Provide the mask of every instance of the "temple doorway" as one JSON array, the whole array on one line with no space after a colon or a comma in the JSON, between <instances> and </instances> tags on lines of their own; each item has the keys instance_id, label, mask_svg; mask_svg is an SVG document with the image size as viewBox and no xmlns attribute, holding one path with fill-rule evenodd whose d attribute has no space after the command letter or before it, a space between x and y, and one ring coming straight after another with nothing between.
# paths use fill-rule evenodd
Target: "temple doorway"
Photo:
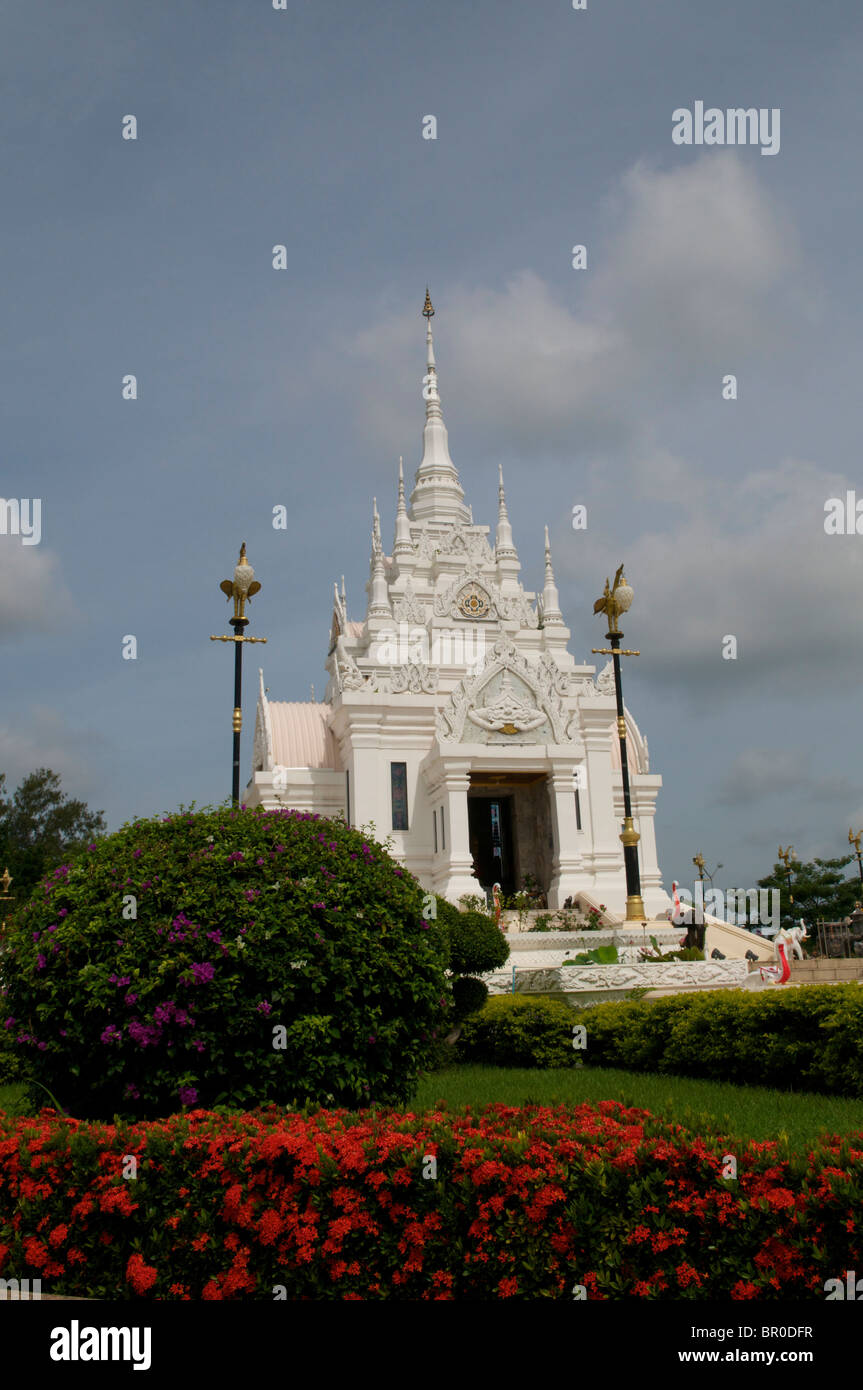
<instances>
[{"instance_id":1,"label":"temple doorway","mask_svg":"<svg viewBox=\"0 0 863 1390\"><path fill-rule=\"evenodd\" d=\"M531 883L547 894L551 877L553 846L547 778L545 772L472 772L468 794L468 815L470 846L476 876L482 889L490 889L495 882L500 883L503 894L512 895Z\"/></svg>"},{"instance_id":2,"label":"temple doorway","mask_svg":"<svg viewBox=\"0 0 863 1390\"><path fill-rule=\"evenodd\" d=\"M474 796L468 800L470 848L478 881L483 889L491 888L494 883L499 883L504 894L509 895L515 891L515 870L512 845L512 798L508 796Z\"/></svg>"}]
</instances>

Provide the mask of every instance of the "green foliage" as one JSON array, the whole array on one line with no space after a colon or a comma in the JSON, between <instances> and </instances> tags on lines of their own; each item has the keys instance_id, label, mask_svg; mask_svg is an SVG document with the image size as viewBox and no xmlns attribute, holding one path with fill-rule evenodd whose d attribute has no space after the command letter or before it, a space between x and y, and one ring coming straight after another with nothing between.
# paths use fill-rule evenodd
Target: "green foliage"
<instances>
[{"instance_id":1,"label":"green foliage","mask_svg":"<svg viewBox=\"0 0 863 1390\"><path fill-rule=\"evenodd\" d=\"M69 798L61 790L60 777L49 769L39 768L22 780L11 799L4 798L6 775L0 773L0 871L7 866L12 879L12 893L16 902L22 903L49 869L82 849L106 829L103 813L90 811L83 801Z\"/></svg>"},{"instance_id":2,"label":"green foliage","mask_svg":"<svg viewBox=\"0 0 863 1390\"><path fill-rule=\"evenodd\" d=\"M471 911L457 914L446 926L449 939L449 966L453 973L459 975L469 974L474 975L497 969L505 964L509 955L509 946L503 934L492 918L485 914Z\"/></svg>"},{"instance_id":3,"label":"green foliage","mask_svg":"<svg viewBox=\"0 0 863 1390\"><path fill-rule=\"evenodd\" d=\"M488 986L482 981L469 976L457 976L453 982L452 989L456 1020L460 1021L483 1007L488 997Z\"/></svg>"},{"instance_id":4,"label":"green foliage","mask_svg":"<svg viewBox=\"0 0 863 1390\"><path fill-rule=\"evenodd\" d=\"M643 963L659 963L673 961L698 961L703 962L705 958L703 949L696 946L687 946L671 951L663 953L660 949L656 937L651 934L650 939L653 949L649 951L642 949L640 953Z\"/></svg>"},{"instance_id":5,"label":"green foliage","mask_svg":"<svg viewBox=\"0 0 863 1390\"><path fill-rule=\"evenodd\" d=\"M844 985L809 986L781 993L755 994L739 990L704 992L643 1001L608 1002L589 1009L589 1047L584 1056L588 1064L725 1081L850 1096L863 1096L863 990L857 982Z\"/></svg>"},{"instance_id":6,"label":"green foliage","mask_svg":"<svg viewBox=\"0 0 863 1390\"><path fill-rule=\"evenodd\" d=\"M457 1044L460 1061L506 1067L567 1067L583 1059L584 1054L575 1052L572 1046L573 1022L582 1017L562 1002L539 996L503 995L490 998L480 1013L471 1016L465 1023Z\"/></svg>"},{"instance_id":7,"label":"green foliage","mask_svg":"<svg viewBox=\"0 0 863 1390\"><path fill-rule=\"evenodd\" d=\"M770 874L759 881L759 887L779 889L781 909L781 926L792 927L801 917L810 925L820 920L841 921L852 912L856 901L860 898L860 882L856 872L848 879L842 871L855 860L849 854L832 859L815 858L810 862L790 861L790 876L783 862L777 860Z\"/></svg>"},{"instance_id":8,"label":"green foliage","mask_svg":"<svg viewBox=\"0 0 863 1390\"><path fill-rule=\"evenodd\" d=\"M134 822L55 870L26 907L15 910L3 959L4 1014L15 1020L6 1034L67 1111L80 1116L155 1116L189 1105L249 1105L300 1100L342 1104L399 1103L408 1097L435 1034L448 1031L451 1001L444 973L446 946L440 926L422 918L423 893L418 883L371 839L339 822L291 811L235 810L230 807Z\"/></svg>"},{"instance_id":9,"label":"green foliage","mask_svg":"<svg viewBox=\"0 0 863 1390\"><path fill-rule=\"evenodd\" d=\"M613 944L609 944L590 949L562 962L563 966L573 965L596 964L606 965L619 963L618 947Z\"/></svg>"}]
</instances>

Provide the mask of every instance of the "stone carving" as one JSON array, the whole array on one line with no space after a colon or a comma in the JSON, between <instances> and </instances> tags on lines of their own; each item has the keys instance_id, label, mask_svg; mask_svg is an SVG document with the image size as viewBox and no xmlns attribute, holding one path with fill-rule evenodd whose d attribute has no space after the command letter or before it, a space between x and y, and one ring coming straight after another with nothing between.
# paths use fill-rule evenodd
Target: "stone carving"
<instances>
[{"instance_id":1,"label":"stone carving","mask_svg":"<svg viewBox=\"0 0 863 1390\"><path fill-rule=\"evenodd\" d=\"M616 691L614 675L613 661L609 661L600 674L596 681L596 690L598 695L602 696L615 695Z\"/></svg>"},{"instance_id":2,"label":"stone carving","mask_svg":"<svg viewBox=\"0 0 863 1390\"><path fill-rule=\"evenodd\" d=\"M463 524L456 524L443 533L424 531L414 546L418 559L426 563L431 563L435 555L462 555L468 559L490 565L494 563L494 558L485 535L468 529Z\"/></svg>"},{"instance_id":3,"label":"stone carving","mask_svg":"<svg viewBox=\"0 0 863 1390\"><path fill-rule=\"evenodd\" d=\"M493 594L489 591L493 587L482 582L482 566L478 564L471 564L450 584L444 592L436 595L434 599L434 612L435 616L462 619L467 615L460 606L461 595L465 589L475 588L487 602L487 611L483 616L489 618L500 617Z\"/></svg>"},{"instance_id":4,"label":"stone carving","mask_svg":"<svg viewBox=\"0 0 863 1390\"><path fill-rule=\"evenodd\" d=\"M393 611L394 620L398 623L403 622L418 624L425 624L425 607L419 600L413 588L412 580L408 578L405 589L404 597L394 602Z\"/></svg>"},{"instance_id":5,"label":"stone carving","mask_svg":"<svg viewBox=\"0 0 863 1390\"><path fill-rule=\"evenodd\" d=\"M483 565L471 562L444 592L434 596L434 612L436 616L463 620L470 615L462 601L466 591L476 590L483 601L477 614L479 618L518 622L521 627L538 629L539 618L522 590L513 595L503 595L497 583L483 578Z\"/></svg>"},{"instance_id":6,"label":"stone carving","mask_svg":"<svg viewBox=\"0 0 863 1390\"><path fill-rule=\"evenodd\" d=\"M357 690L363 688L365 683L364 678L355 660L347 650L343 636L339 635L336 642L336 671L339 690Z\"/></svg>"},{"instance_id":7,"label":"stone carving","mask_svg":"<svg viewBox=\"0 0 863 1390\"><path fill-rule=\"evenodd\" d=\"M424 663L411 662L390 670L390 688L393 694L412 693L433 693L437 690L439 678L439 669L430 667Z\"/></svg>"},{"instance_id":8,"label":"stone carving","mask_svg":"<svg viewBox=\"0 0 863 1390\"><path fill-rule=\"evenodd\" d=\"M518 621L521 627L537 629L540 621L539 614L531 606L523 591L514 595L502 596L495 585L498 608L503 618L507 621Z\"/></svg>"},{"instance_id":9,"label":"stone carving","mask_svg":"<svg viewBox=\"0 0 863 1390\"><path fill-rule=\"evenodd\" d=\"M501 688L493 702L468 709L468 718L477 725L487 730L509 734L533 730L546 721L546 716L543 711L529 705L525 701L519 700L513 688L509 670L504 670Z\"/></svg>"},{"instance_id":10,"label":"stone carving","mask_svg":"<svg viewBox=\"0 0 863 1390\"><path fill-rule=\"evenodd\" d=\"M508 638L499 638L494 644L480 672L472 677L465 677L458 683L448 701L437 717L437 732L440 740L457 742L462 739L467 714L469 710L480 713L481 718L471 721L479 725L485 708L480 699L481 693L497 673L508 673L516 676L527 686L535 701L534 714L543 712L551 726L553 741L559 743L571 741L565 727L565 715L557 689L562 675L550 657L541 665L532 666ZM515 719L513 731L519 732Z\"/></svg>"},{"instance_id":11,"label":"stone carving","mask_svg":"<svg viewBox=\"0 0 863 1390\"><path fill-rule=\"evenodd\" d=\"M741 984L748 977L748 963L744 960L672 962L649 965L626 964L605 966L595 965L567 966L559 968L516 969L515 992L534 993L562 992L571 993L629 989L636 987L661 988L680 986L700 987L717 984ZM508 993L513 990L511 969L506 972L495 972L484 977L491 994Z\"/></svg>"}]
</instances>

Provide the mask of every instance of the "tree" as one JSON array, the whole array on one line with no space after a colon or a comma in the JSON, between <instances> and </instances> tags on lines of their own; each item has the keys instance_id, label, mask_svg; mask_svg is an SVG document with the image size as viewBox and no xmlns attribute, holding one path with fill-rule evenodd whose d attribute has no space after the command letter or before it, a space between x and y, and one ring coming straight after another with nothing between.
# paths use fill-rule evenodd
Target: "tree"
<instances>
[{"instance_id":1,"label":"tree","mask_svg":"<svg viewBox=\"0 0 863 1390\"><path fill-rule=\"evenodd\" d=\"M790 926L801 918L811 925L821 919L828 921L840 921L851 913L861 891L858 877L846 878L842 871L852 862L852 855L830 859L815 858L810 862L791 861L791 880L784 864L777 860L771 874L759 881L759 888L779 889L782 926Z\"/></svg>"},{"instance_id":2,"label":"tree","mask_svg":"<svg viewBox=\"0 0 863 1390\"><path fill-rule=\"evenodd\" d=\"M12 890L17 904L26 900L43 877L107 830L103 812L94 812L81 800L68 797L61 791L60 776L47 768L39 768L23 779L11 799L4 797L6 775L0 772L0 871L7 866L14 882Z\"/></svg>"}]
</instances>

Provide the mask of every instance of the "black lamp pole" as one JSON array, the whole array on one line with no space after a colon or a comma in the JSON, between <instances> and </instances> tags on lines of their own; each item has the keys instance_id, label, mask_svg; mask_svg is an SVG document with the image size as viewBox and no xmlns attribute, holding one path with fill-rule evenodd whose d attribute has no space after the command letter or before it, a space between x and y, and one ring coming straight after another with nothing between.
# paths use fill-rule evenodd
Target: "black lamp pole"
<instances>
[{"instance_id":1,"label":"black lamp pole","mask_svg":"<svg viewBox=\"0 0 863 1390\"><path fill-rule=\"evenodd\" d=\"M622 633L617 622L620 613L628 611L634 593L624 578L622 564L618 570L611 589L607 578L603 597L594 604L594 613L605 612L609 621L609 630L606 635L611 644L611 649L591 649L595 653L611 655L613 662L624 808L624 828L620 835L623 848L627 892L626 921L643 920L645 915L641 892L638 853L639 833L635 828L632 813L620 661L620 656L638 656L639 652L621 648Z\"/></svg>"},{"instance_id":2,"label":"black lamp pole","mask_svg":"<svg viewBox=\"0 0 863 1390\"><path fill-rule=\"evenodd\" d=\"M250 620L245 615L245 603L262 588L260 583L254 580L254 571L247 560L245 543L243 543L233 580L222 581L220 588L234 604L234 616L228 621L233 628L234 636L211 636L210 640L235 643L234 678L234 704L232 716L232 782L231 799L235 805L239 805L240 795L240 756L242 721L242 652L244 643L266 643L266 638L244 636L244 630Z\"/></svg>"}]
</instances>

